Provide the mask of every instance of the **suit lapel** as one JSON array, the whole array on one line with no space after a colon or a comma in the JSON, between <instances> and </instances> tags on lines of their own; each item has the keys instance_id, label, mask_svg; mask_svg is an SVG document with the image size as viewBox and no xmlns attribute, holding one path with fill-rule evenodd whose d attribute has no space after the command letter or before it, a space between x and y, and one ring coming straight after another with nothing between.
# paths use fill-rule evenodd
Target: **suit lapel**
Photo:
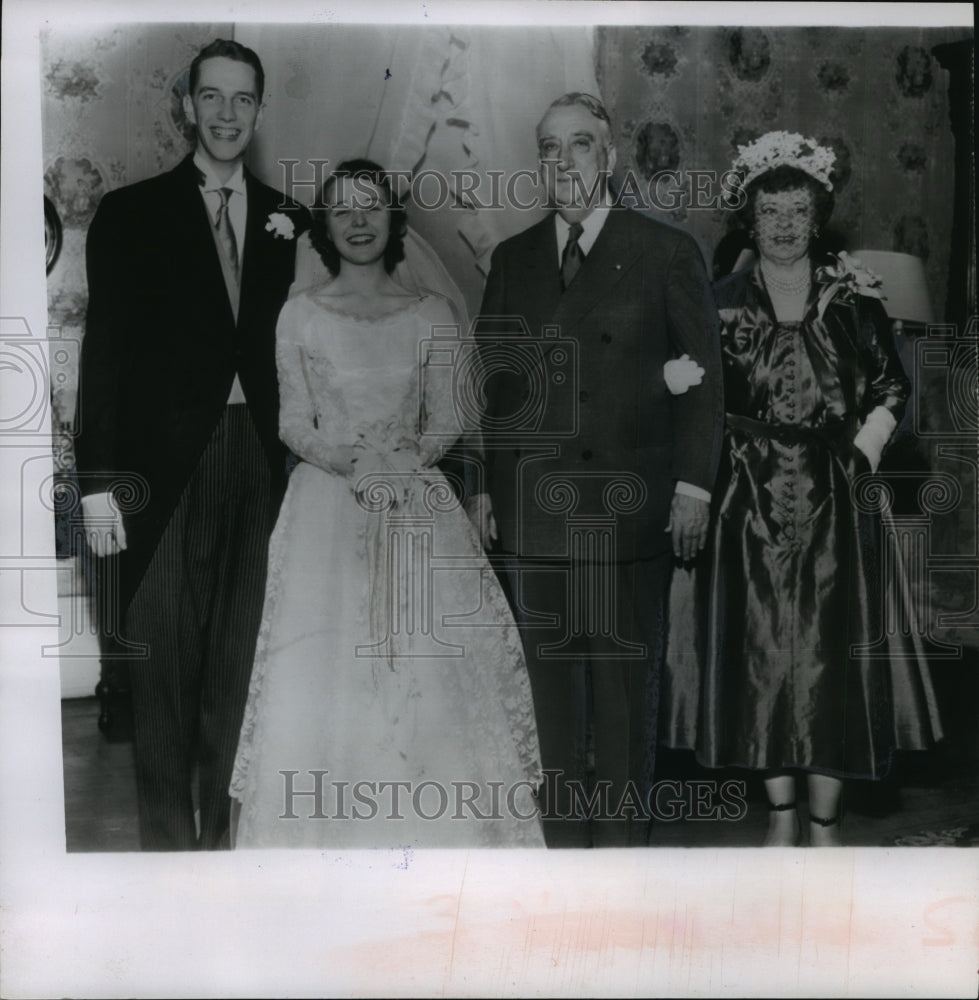
<instances>
[{"instance_id":1,"label":"suit lapel","mask_svg":"<svg viewBox=\"0 0 979 1000\"><path fill-rule=\"evenodd\" d=\"M532 335L539 336L541 325L552 322L561 298L559 271L557 263L557 237L553 214L533 226L515 258L514 268L524 286L528 291L528 307L523 311Z\"/></svg>"},{"instance_id":2,"label":"suit lapel","mask_svg":"<svg viewBox=\"0 0 979 1000\"><path fill-rule=\"evenodd\" d=\"M233 329L235 321L210 223L210 219L200 191L197 169L193 163L192 156L188 156L172 172L174 187L172 204L161 206L162 210L172 214L175 240L174 253L184 260L188 277L188 287L196 290L198 305L202 305L201 299L209 303L208 312L213 311L215 304L220 303L219 310Z\"/></svg>"},{"instance_id":3,"label":"suit lapel","mask_svg":"<svg viewBox=\"0 0 979 1000\"><path fill-rule=\"evenodd\" d=\"M612 209L590 251L586 256L575 278L560 298L553 320L564 329L570 329L603 299L607 297L641 254L641 245L634 232L628 210Z\"/></svg>"},{"instance_id":4,"label":"suit lapel","mask_svg":"<svg viewBox=\"0 0 979 1000\"><path fill-rule=\"evenodd\" d=\"M246 235L241 271L239 316L248 316L251 302L263 286L262 276L270 266L269 251L274 247L274 238L265 229L271 213L276 210L276 204L268 198L264 189L248 170L244 170L247 198Z\"/></svg>"}]
</instances>

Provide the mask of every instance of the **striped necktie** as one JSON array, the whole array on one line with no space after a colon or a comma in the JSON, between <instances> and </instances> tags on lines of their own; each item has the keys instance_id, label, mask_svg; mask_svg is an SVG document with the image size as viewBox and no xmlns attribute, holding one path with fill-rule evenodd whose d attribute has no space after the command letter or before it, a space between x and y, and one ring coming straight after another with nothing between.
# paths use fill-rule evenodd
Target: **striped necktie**
<instances>
[{"instance_id":1,"label":"striped necktie","mask_svg":"<svg viewBox=\"0 0 979 1000\"><path fill-rule=\"evenodd\" d=\"M218 210L215 222L215 229L228 258L236 283L240 283L239 263L237 242L228 211L228 204L229 198L232 193L232 188L223 187L217 190L221 198L221 203Z\"/></svg>"}]
</instances>

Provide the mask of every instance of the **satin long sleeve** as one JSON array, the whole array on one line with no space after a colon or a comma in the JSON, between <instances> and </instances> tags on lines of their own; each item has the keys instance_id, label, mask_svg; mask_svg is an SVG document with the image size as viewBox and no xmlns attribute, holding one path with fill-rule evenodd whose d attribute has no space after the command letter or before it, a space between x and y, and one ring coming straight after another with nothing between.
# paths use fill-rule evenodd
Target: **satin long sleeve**
<instances>
[{"instance_id":1,"label":"satin long sleeve","mask_svg":"<svg viewBox=\"0 0 979 1000\"><path fill-rule=\"evenodd\" d=\"M911 390L910 382L905 373L893 339L892 326L880 301L873 298L861 298L859 313L861 325L860 336L861 359L868 378L868 387L866 412L879 406L888 409L896 423L900 421Z\"/></svg>"}]
</instances>

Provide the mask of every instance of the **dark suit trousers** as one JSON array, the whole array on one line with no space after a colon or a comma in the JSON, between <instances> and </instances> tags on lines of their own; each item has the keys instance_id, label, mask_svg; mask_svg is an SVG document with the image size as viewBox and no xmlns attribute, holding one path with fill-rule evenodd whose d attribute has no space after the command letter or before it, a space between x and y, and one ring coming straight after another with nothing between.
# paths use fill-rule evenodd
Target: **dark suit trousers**
<instances>
[{"instance_id":1,"label":"dark suit trousers","mask_svg":"<svg viewBox=\"0 0 979 1000\"><path fill-rule=\"evenodd\" d=\"M246 699L264 599L268 541L273 518L268 461L245 404L228 406L184 491L128 611L126 633L132 640L148 644L148 658L133 661L131 677L141 845L146 850L211 849L228 846L230 799L228 791ZM196 765L200 814L200 836L196 833L192 786Z\"/></svg>"},{"instance_id":2,"label":"dark suit trousers","mask_svg":"<svg viewBox=\"0 0 979 1000\"><path fill-rule=\"evenodd\" d=\"M580 564L565 570L535 568L533 561L505 555L505 572L528 663L544 769L559 772L548 777L541 794L545 837L549 846L621 846L645 843L648 824L632 815L631 809L617 810L632 788L644 799L653 781L660 674L663 652L666 598L673 557L668 553L658 558L610 565ZM587 743L590 733L594 754L594 781L589 781ZM586 804L598 788L607 799L591 799L597 808ZM540 616L547 615L553 619L549 625Z\"/></svg>"}]
</instances>

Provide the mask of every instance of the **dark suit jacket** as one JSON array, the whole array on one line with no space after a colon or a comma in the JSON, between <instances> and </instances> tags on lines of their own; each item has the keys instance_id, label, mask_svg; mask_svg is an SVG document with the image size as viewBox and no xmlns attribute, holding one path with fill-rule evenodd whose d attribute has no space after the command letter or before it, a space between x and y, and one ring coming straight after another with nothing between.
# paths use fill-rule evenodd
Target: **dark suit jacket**
<instances>
[{"instance_id":1,"label":"dark suit jacket","mask_svg":"<svg viewBox=\"0 0 979 1000\"><path fill-rule=\"evenodd\" d=\"M188 156L172 171L105 194L98 208L87 238L88 314L81 356L76 454L83 494L112 490L133 509L124 512L128 547L120 558L124 609L183 490L223 412L237 370L256 427L268 453L275 491L283 490L285 450L278 440L278 392L274 348L275 323L293 277L296 241L265 230L270 214L278 211L293 219L297 235L308 227L307 211L246 172L247 217L237 325L234 319L192 156ZM136 495L127 494L127 482L135 482Z\"/></svg>"},{"instance_id":2,"label":"dark suit jacket","mask_svg":"<svg viewBox=\"0 0 979 1000\"><path fill-rule=\"evenodd\" d=\"M666 527L676 479L711 490L717 466L724 423L718 318L700 252L691 236L626 209L613 209L569 289L561 294L555 221L551 216L496 248L476 330L483 360L487 407L484 423L485 469L503 549L527 556L567 556L568 518L617 518L614 553L592 553L585 558L625 561L655 556L671 547ZM702 384L677 397L670 394L663 379L664 362L686 352L707 370ZM578 500L570 504L560 481L569 482ZM627 483L621 491L609 486L617 478Z\"/></svg>"}]
</instances>

